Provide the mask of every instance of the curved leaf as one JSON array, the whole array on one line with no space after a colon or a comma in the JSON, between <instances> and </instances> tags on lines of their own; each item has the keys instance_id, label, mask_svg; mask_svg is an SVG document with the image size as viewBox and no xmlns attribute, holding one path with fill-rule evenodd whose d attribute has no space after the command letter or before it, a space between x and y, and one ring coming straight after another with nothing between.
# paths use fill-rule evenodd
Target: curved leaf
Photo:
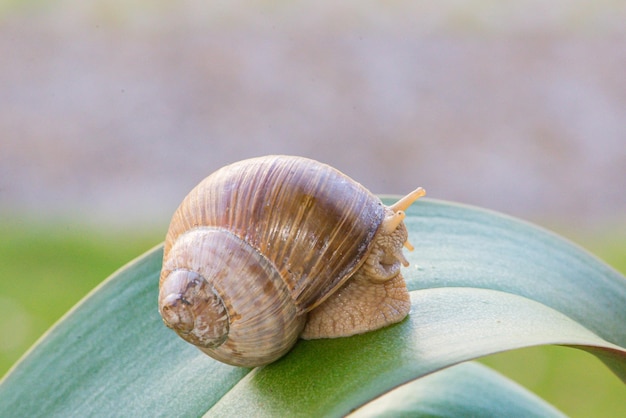
<instances>
[{"instance_id":1,"label":"curved leaf","mask_svg":"<svg viewBox=\"0 0 626 418\"><path fill-rule=\"evenodd\" d=\"M259 416L296 415L303 410L315 416L339 416L397 386L457 363L501 351L543 344L561 344L607 351L607 357L619 359L617 371L626 377L626 349L610 344L569 318L546 306L522 297L493 290L470 288L439 288L411 292L412 306L411 316L400 324L378 331L345 339L300 342L289 356L267 366L255 369L230 390L209 412L208 416L246 416L252 414Z\"/></svg>"},{"instance_id":2,"label":"curved leaf","mask_svg":"<svg viewBox=\"0 0 626 418\"><path fill-rule=\"evenodd\" d=\"M232 367L215 362L184 342L163 326L156 308L157 286L162 254L160 246L114 274L47 333L0 383L0 415L108 415L115 410L127 415L197 416L209 411L209 415L231 412L283 415L296 414L344 414L399 385L456 363L494 352L538 344L569 344L589 350L600 357L625 380L626 279L578 248L539 228L487 211L429 200L415 204L407 214L407 224L416 250L408 255L412 265L404 274L412 291L413 308L410 317L400 324L373 333L342 339L299 342L293 351L276 363L252 370Z\"/></svg>"},{"instance_id":3,"label":"curved leaf","mask_svg":"<svg viewBox=\"0 0 626 418\"><path fill-rule=\"evenodd\" d=\"M110 416L113 410L128 416L158 415L171 416L199 416L205 412L207 403L216 402L227 390L244 376L248 370L231 367L209 359L193 347L175 338L163 325L156 307L158 279L161 267L162 247L159 246L121 269L97 288L55 325L7 375L0 385L0 416Z\"/></svg>"},{"instance_id":4,"label":"curved leaf","mask_svg":"<svg viewBox=\"0 0 626 418\"><path fill-rule=\"evenodd\" d=\"M610 267L579 247L548 231L533 225L498 213L459 204L430 200L412 206L406 221L415 250L406 256L412 265L404 272L409 290L440 287L473 287L493 289L516 294L545 304L571 317L608 341L626 348L626 278Z\"/></svg>"},{"instance_id":5,"label":"curved leaf","mask_svg":"<svg viewBox=\"0 0 626 418\"><path fill-rule=\"evenodd\" d=\"M383 417L470 417L495 418L509 416L538 417L565 417L562 413L522 387L494 371L477 363L469 362L460 364L403 385L370 402L349 415L350 418Z\"/></svg>"}]
</instances>

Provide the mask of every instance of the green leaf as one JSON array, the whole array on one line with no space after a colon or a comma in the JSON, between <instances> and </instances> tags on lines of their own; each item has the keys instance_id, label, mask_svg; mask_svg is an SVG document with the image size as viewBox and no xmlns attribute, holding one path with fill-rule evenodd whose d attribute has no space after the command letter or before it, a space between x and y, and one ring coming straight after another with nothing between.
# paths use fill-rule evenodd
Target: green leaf
<instances>
[{"instance_id":1,"label":"green leaf","mask_svg":"<svg viewBox=\"0 0 626 418\"><path fill-rule=\"evenodd\" d=\"M407 224L415 251L407 255L412 265L404 272L412 297L412 314L402 323L368 334L332 340L300 341L287 356L268 366L251 370L220 364L181 340L161 323L156 304L162 248L156 248L114 274L51 329L9 373L0 384L0 416L91 416L116 414L134 416L266 415L343 415L402 384L474 358L501 351L541 344L565 344L588 350L599 357L626 382L626 279L581 249L541 229L495 213L454 204L425 200L414 205L407 214Z\"/></svg>"},{"instance_id":2,"label":"green leaf","mask_svg":"<svg viewBox=\"0 0 626 418\"><path fill-rule=\"evenodd\" d=\"M303 410L310 411L315 415L339 416L397 386L457 363L501 351L543 344L562 344L604 349L622 359L619 368L623 374L626 369L626 350L608 343L559 312L526 298L498 291L470 288L440 288L411 292L413 310L410 317L400 324L375 332L353 337L349 340L342 339L300 342L291 355L266 367L255 369L227 393L210 411L209 416L245 416L257 410L260 404L267 416L285 415L292 416Z\"/></svg>"},{"instance_id":3,"label":"green leaf","mask_svg":"<svg viewBox=\"0 0 626 418\"><path fill-rule=\"evenodd\" d=\"M626 348L626 278L616 271L581 248L546 230L522 221L493 212L463 205L429 201L412 207L406 221L415 250L406 257L412 264L404 274L410 290L441 287L470 287L494 289L512 293L540 302L569 316L607 340Z\"/></svg>"},{"instance_id":4,"label":"green leaf","mask_svg":"<svg viewBox=\"0 0 626 418\"><path fill-rule=\"evenodd\" d=\"M466 362L408 383L393 390L365 405L351 414L349 418L384 417L396 418L403 417L467 417L496 418L515 415L529 418L564 417L562 413L533 394L493 370L474 362Z\"/></svg>"}]
</instances>

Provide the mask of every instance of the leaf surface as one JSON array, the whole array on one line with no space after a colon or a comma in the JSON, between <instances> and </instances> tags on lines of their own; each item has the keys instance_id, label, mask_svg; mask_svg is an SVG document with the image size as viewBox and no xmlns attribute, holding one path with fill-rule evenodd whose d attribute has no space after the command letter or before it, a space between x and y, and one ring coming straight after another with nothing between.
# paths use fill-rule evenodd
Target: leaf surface
<instances>
[{"instance_id":1,"label":"leaf surface","mask_svg":"<svg viewBox=\"0 0 626 418\"><path fill-rule=\"evenodd\" d=\"M507 416L523 416L529 418L565 417L562 413L522 387L489 368L473 362L466 362L410 382L374 400L355 411L349 418L386 417L392 418L403 417L466 417L497 418Z\"/></svg>"},{"instance_id":2,"label":"leaf surface","mask_svg":"<svg viewBox=\"0 0 626 418\"><path fill-rule=\"evenodd\" d=\"M424 199L409 209L406 222L415 251L406 255L412 265L403 271L412 296L412 314L400 324L359 336L332 340L300 341L288 355L274 364L251 370L219 364L177 337L161 323L156 305L162 250L159 246L118 271L60 320L0 382L0 416L109 416L113 413L136 416L215 416L224 414L267 415L343 415L403 384L467 360L497 352L540 344L562 344L584 349L600 357L623 381L626 377L626 279L588 253L541 228L486 210Z\"/></svg>"}]
</instances>

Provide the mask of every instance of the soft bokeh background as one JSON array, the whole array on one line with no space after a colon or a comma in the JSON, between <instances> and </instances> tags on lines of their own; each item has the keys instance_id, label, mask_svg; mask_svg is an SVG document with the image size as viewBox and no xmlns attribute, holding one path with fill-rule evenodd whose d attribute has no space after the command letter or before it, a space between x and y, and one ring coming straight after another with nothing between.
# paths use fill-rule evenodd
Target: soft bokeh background
<instances>
[{"instance_id":1,"label":"soft bokeh background","mask_svg":"<svg viewBox=\"0 0 626 418\"><path fill-rule=\"evenodd\" d=\"M227 1L67 0L0 0L0 365L0 375L66 310L119 266L161 241L173 210L193 185L220 166L244 158L271 153L304 155L333 165L378 193L404 193L422 184L432 197L483 206L542 224L576 241L624 271L626 265L626 3L620 0L486 1L285 1L269 0ZM528 350L487 360L573 416L626 415L626 388L595 359L565 348Z\"/></svg>"}]
</instances>

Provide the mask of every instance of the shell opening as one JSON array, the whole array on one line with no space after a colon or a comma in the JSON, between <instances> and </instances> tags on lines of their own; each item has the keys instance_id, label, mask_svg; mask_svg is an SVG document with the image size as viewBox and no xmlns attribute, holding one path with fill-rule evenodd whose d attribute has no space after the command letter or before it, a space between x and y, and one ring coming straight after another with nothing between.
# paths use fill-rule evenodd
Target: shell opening
<instances>
[{"instance_id":1,"label":"shell opening","mask_svg":"<svg viewBox=\"0 0 626 418\"><path fill-rule=\"evenodd\" d=\"M175 270L166 277L161 287L159 298L159 310L165 324L185 340L199 347L212 348L217 347L225 341L228 335L229 327L227 311L221 299L201 276L194 272L186 270Z\"/></svg>"}]
</instances>

